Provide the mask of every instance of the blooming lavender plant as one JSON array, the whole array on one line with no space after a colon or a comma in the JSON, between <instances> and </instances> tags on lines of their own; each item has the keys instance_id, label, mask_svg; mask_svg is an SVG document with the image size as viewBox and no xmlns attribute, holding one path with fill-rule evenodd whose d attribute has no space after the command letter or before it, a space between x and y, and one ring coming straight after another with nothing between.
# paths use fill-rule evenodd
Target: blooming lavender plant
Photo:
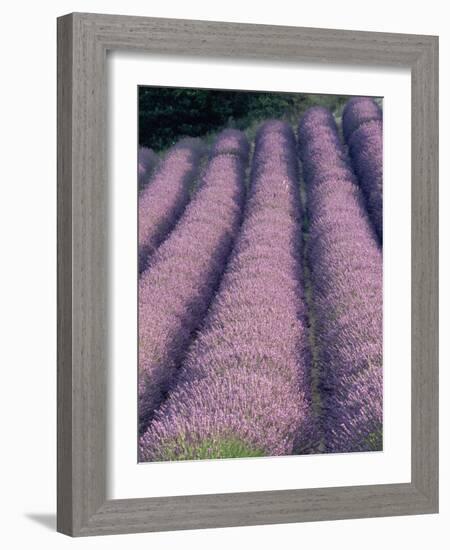
<instances>
[{"instance_id":1,"label":"blooming lavender plant","mask_svg":"<svg viewBox=\"0 0 450 550\"><path fill-rule=\"evenodd\" d=\"M382 134L382 122L377 120L362 123L352 134L348 141L350 155L362 190L365 197L369 215L373 223L378 236L382 242L383 230L383 157Z\"/></svg>"},{"instance_id":2,"label":"blooming lavender plant","mask_svg":"<svg viewBox=\"0 0 450 550\"><path fill-rule=\"evenodd\" d=\"M211 149L210 156L214 156L218 154L230 153L239 155L246 163L249 155L249 143L245 135L240 131L233 129L226 129L221 132L220 136L220 140L216 140Z\"/></svg>"},{"instance_id":3,"label":"blooming lavender plant","mask_svg":"<svg viewBox=\"0 0 450 550\"><path fill-rule=\"evenodd\" d=\"M242 150L248 150L248 144L240 133L233 149L228 146L225 154L220 154L222 138L228 143L229 135L219 135L214 146L217 154L211 158L204 174L201 184L175 228L150 259L148 268L142 275L139 282L139 421L141 431L145 428L154 410L170 387L187 344L203 318L218 283L240 224L245 191L244 185L247 160Z\"/></svg>"},{"instance_id":4,"label":"blooming lavender plant","mask_svg":"<svg viewBox=\"0 0 450 550\"><path fill-rule=\"evenodd\" d=\"M301 256L300 209L297 166L294 134L288 124L269 120L257 132L251 178L251 190L242 227L226 271L204 323L181 368L177 385L157 411L147 431L140 439L140 458L144 461L289 454L310 452L315 447L315 433L310 394L310 357L306 333L305 312L300 261Z\"/></svg>"},{"instance_id":5,"label":"blooming lavender plant","mask_svg":"<svg viewBox=\"0 0 450 550\"><path fill-rule=\"evenodd\" d=\"M347 142L348 141L353 132L359 128L364 123L372 121L382 121L382 112L378 104L373 99L366 97L353 97L348 100L344 108L342 118L342 127L344 136Z\"/></svg>"},{"instance_id":6,"label":"blooming lavender plant","mask_svg":"<svg viewBox=\"0 0 450 550\"><path fill-rule=\"evenodd\" d=\"M139 197L139 274L146 268L148 259L174 226L189 199L191 186L199 171L200 159L205 150L199 139L184 139L172 148L147 186L142 192Z\"/></svg>"},{"instance_id":7,"label":"blooming lavender plant","mask_svg":"<svg viewBox=\"0 0 450 550\"><path fill-rule=\"evenodd\" d=\"M157 167L159 160L158 156L154 153L152 149L145 147L139 147L138 156L138 176L139 190L142 190L147 184L152 174Z\"/></svg>"},{"instance_id":8,"label":"blooming lavender plant","mask_svg":"<svg viewBox=\"0 0 450 550\"><path fill-rule=\"evenodd\" d=\"M343 130L349 148L349 152L365 198L369 214L380 241L382 241L383 223L383 160L382 137L382 111L376 102L372 98L356 97L349 100L344 107L343 116Z\"/></svg>"},{"instance_id":9,"label":"blooming lavender plant","mask_svg":"<svg viewBox=\"0 0 450 550\"><path fill-rule=\"evenodd\" d=\"M317 346L323 430L327 452L342 452L380 450L382 445L382 258L373 230L366 214L361 193L339 139L335 122L323 108L312 108L306 112L299 126L299 149L307 189L309 224L308 253L313 293L313 314L315 318L315 341Z\"/></svg>"}]
</instances>

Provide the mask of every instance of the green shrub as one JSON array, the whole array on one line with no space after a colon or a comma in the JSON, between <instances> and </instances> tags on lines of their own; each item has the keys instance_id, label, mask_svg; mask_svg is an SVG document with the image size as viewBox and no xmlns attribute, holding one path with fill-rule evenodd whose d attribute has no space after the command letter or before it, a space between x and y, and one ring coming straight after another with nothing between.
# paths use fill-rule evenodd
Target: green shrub
<instances>
[{"instance_id":1,"label":"green shrub","mask_svg":"<svg viewBox=\"0 0 450 550\"><path fill-rule=\"evenodd\" d=\"M321 104L334 110L339 109L347 98L343 96L266 92L248 92L244 91L154 87L140 86L139 91L139 144L160 151L172 145L184 136L203 137L217 132L225 127L233 127L246 131L253 128L262 121L268 118L281 118L297 125L298 119L305 110L312 105Z\"/></svg>"}]
</instances>

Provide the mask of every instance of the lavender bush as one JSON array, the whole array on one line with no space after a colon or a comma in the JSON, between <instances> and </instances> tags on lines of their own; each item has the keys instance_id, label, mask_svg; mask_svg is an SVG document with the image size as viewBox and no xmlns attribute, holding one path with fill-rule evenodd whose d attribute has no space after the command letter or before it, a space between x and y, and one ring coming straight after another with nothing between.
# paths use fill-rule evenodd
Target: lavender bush
<instances>
[{"instance_id":1,"label":"lavender bush","mask_svg":"<svg viewBox=\"0 0 450 550\"><path fill-rule=\"evenodd\" d=\"M192 139L184 139L170 150L159 168L139 197L139 274L146 268L148 259L173 227L188 202L190 194L190 189L196 176L198 175L200 160L204 150L200 140Z\"/></svg>"},{"instance_id":2,"label":"lavender bush","mask_svg":"<svg viewBox=\"0 0 450 550\"><path fill-rule=\"evenodd\" d=\"M241 132L234 129L226 129L220 133L220 140L216 140L211 149L211 157L219 154L230 153L239 155L246 163L248 158L250 149L248 141L244 133Z\"/></svg>"},{"instance_id":3,"label":"lavender bush","mask_svg":"<svg viewBox=\"0 0 450 550\"><path fill-rule=\"evenodd\" d=\"M174 230L149 260L149 267L142 275L139 282L139 419L141 431L145 428L154 410L168 390L176 372L180 360L193 332L197 328L205 313L223 270L240 223L244 197L245 168L247 161L243 151L248 149L248 145L242 134L236 131L235 149L227 147L227 154L220 154L222 138L229 145L230 134L219 135L214 147L218 153L210 159L201 184Z\"/></svg>"},{"instance_id":4,"label":"lavender bush","mask_svg":"<svg viewBox=\"0 0 450 550\"><path fill-rule=\"evenodd\" d=\"M313 108L306 112L299 126L299 149L307 191L309 222L308 254L313 288L313 314L315 319L315 342L317 346L321 402L321 420L327 452L342 452L380 450L382 445L382 255L365 211L361 194L340 141L333 117L322 108Z\"/></svg>"},{"instance_id":5,"label":"lavender bush","mask_svg":"<svg viewBox=\"0 0 450 550\"><path fill-rule=\"evenodd\" d=\"M368 211L380 241L382 241L383 223L383 159L382 136L382 112L376 102L369 98L353 98L347 102L343 112L343 126L350 155L366 201Z\"/></svg>"},{"instance_id":6,"label":"lavender bush","mask_svg":"<svg viewBox=\"0 0 450 550\"><path fill-rule=\"evenodd\" d=\"M139 147L138 156L138 176L139 190L141 190L147 185L152 174L157 167L159 160L158 156L154 153L152 149L145 147Z\"/></svg>"},{"instance_id":7,"label":"lavender bush","mask_svg":"<svg viewBox=\"0 0 450 550\"><path fill-rule=\"evenodd\" d=\"M295 142L292 130L285 123L271 121L264 124L257 133L251 178L251 189L243 225L223 279L200 332L181 367L177 385L157 411L148 429L140 441L140 458L144 461L289 454L310 452L315 446L315 432L310 397L310 359L307 341L300 259L301 255L300 210Z\"/></svg>"},{"instance_id":8,"label":"lavender bush","mask_svg":"<svg viewBox=\"0 0 450 550\"><path fill-rule=\"evenodd\" d=\"M382 112L378 104L373 99L366 97L353 97L348 100L344 108L342 118L342 125L344 137L348 141L353 132L363 124L372 121L382 121Z\"/></svg>"},{"instance_id":9,"label":"lavender bush","mask_svg":"<svg viewBox=\"0 0 450 550\"><path fill-rule=\"evenodd\" d=\"M365 196L368 212L380 240L382 242L383 230L383 158L382 135L382 122L374 120L363 124L351 134L348 142L350 155L353 161L353 165L358 176L360 186Z\"/></svg>"}]
</instances>

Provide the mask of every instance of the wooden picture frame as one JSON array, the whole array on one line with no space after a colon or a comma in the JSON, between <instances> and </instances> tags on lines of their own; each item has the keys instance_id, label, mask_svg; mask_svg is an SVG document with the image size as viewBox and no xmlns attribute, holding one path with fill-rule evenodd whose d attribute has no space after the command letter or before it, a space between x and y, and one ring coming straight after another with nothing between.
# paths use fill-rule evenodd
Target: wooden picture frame
<instances>
[{"instance_id":1,"label":"wooden picture frame","mask_svg":"<svg viewBox=\"0 0 450 550\"><path fill-rule=\"evenodd\" d=\"M438 37L426 36L229 23L74 13L58 18L58 484L57 530L75 536L266 524L431 513L438 512ZM106 500L106 390L108 323L107 283L108 215L108 190L106 172L106 51L115 49L181 55L187 51L192 56L229 56L269 60L400 66L411 68L412 96L412 390L411 398L412 414L411 483L119 500Z\"/></svg>"}]
</instances>

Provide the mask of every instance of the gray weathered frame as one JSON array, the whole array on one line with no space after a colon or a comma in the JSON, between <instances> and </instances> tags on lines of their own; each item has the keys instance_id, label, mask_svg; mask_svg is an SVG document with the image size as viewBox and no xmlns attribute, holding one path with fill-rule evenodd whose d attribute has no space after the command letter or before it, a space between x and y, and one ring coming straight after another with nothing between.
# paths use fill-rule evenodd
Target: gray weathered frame
<instances>
[{"instance_id":1,"label":"gray weathered frame","mask_svg":"<svg viewBox=\"0 0 450 550\"><path fill-rule=\"evenodd\" d=\"M438 59L438 37L381 33L75 13L58 18L58 494L57 527L59 531L74 536L281 523L381 516L434 513L438 511ZM142 52L202 56L228 56L272 60L400 66L410 67L412 74L412 462L412 482L398 484L119 500L106 500L106 394L108 305L107 300L108 191L106 172L106 51L130 48Z\"/></svg>"}]
</instances>

